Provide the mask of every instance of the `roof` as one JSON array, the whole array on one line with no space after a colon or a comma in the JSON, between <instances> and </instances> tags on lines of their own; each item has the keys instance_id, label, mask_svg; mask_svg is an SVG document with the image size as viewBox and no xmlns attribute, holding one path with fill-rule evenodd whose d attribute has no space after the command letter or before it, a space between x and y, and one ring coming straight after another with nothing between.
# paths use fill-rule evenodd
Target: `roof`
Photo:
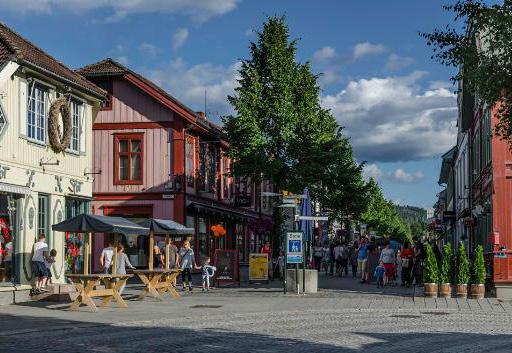
<instances>
[{"instance_id":1,"label":"roof","mask_svg":"<svg viewBox=\"0 0 512 353\"><path fill-rule=\"evenodd\" d=\"M77 72L88 78L111 76L119 76L124 77L136 84L138 83L133 81L133 78L144 85L149 86L149 91L154 90L157 94L162 96L174 104L181 108L181 112L188 121L195 123L200 123L203 119L198 117L198 114L160 87L150 80L135 72L111 58L107 58L96 63L78 69ZM146 92L153 96L155 95L150 92ZM145 87L138 86L142 89Z\"/></svg>"},{"instance_id":2,"label":"roof","mask_svg":"<svg viewBox=\"0 0 512 353\"><path fill-rule=\"evenodd\" d=\"M15 61L20 64L24 64L32 68L37 71L53 76L58 80L64 81L71 85L84 90L97 97L104 97L106 92L79 74L55 59L37 46L27 40L4 24L0 22L0 67L9 61Z\"/></svg>"},{"instance_id":3,"label":"roof","mask_svg":"<svg viewBox=\"0 0 512 353\"><path fill-rule=\"evenodd\" d=\"M440 174L438 182L438 184L446 184L448 181L449 175L452 168L452 163L456 155L457 147L458 146L454 146L447 152L440 158L442 158L442 162Z\"/></svg>"}]
</instances>

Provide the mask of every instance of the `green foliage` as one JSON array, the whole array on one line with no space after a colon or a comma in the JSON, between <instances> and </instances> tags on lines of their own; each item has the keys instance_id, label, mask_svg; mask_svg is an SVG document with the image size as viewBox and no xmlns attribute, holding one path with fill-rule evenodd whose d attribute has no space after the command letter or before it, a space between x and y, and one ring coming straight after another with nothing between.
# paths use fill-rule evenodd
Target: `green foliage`
<instances>
[{"instance_id":1,"label":"green foliage","mask_svg":"<svg viewBox=\"0 0 512 353\"><path fill-rule=\"evenodd\" d=\"M331 113L320 105L320 88L318 84L318 76L313 74L309 63L301 63L296 60L297 41L289 39L289 31L284 17L270 17L264 22L262 31L257 33L257 40L249 45L250 58L243 60L239 72L240 77L234 95L227 98L237 113L223 118L224 128L230 143L229 155L234 160L233 175L250 177L253 181L270 180L277 190L288 190L299 194L307 185L313 199L320 201L337 218L350 215L357 216L365 210L367 187L361 176L362 165L358 165L354 160L350 143L342 134L342 130Z\"/></svg>"},{"instance_id":2,"label":"green foliage","mask_svg":"<svg viewBox=\"0 0 512 353\"><path fill-rule=\"evenodd\" d=\"M461 242L457 251L456 260L456 284L468 284L470 274L469 263L464 244Z\"/></svg>"},{"instance_id":3,"label":"green foliage","mask_svg":"<svg viewBox=\"0 0 512 353\"><path fill-rule=\"evenodd\" d=\"M485 284L486 275L486 271L483 251L483 247L479 244L475 249L471 272L471 284Z\"/></svg>"},{"instance_id":4,"label":"green foliage","mask_svg":"<svg viewBox=\"0 0 512 353\"><path fill-rule=\"evenodd\" d=\"M379 186L374 179L370 179L368 183L369 195L369 203L366 211L362 214L361 219L362 222L367 224L368 228L376 232L378 236L391 237L401 242L410 241L410 230L408 226L401 218L392 202L385 199Z\"/></svg>"},{"instance_id":5,"label":"green foliage","mask_svg":"<svg viewBox=\"0 0 512 353\"><path fill-rule=\"evenodd\" d=\"M443 246L441 263L440 264L440 278L439 280L441 284L450 283L453 277L453 266L452 268L453 262L453 250L451 245L452 244L448 243Z\"/></svg>"},{"instance_id":6,"label":"green foliage","mask_svg":"<svg viewBox=\"0 0 512 353\"><path fill-rule=\"evenodd\" d=\"M434 51L433 58L442 64L456 68L459 72L452 77L453 82L463 82L463 89L490 106L499 105L498 114L499 121L494 132L499 136L511 142L512 136L512 1L508 0L501 2L491 2L480 0L458 0L443 9L454 13L454 21L444 29L436 29L431 33L420 33L427 41L427 45L432 46Z\"/></svg>"},{"instance_id":7,"label":"green foliage","mask_svg":"<svg viewBox=\"0 0 512 353\"><path fill-rule=\"evenodd\" d=\"M437 260L432 248L432 247L428 242L424 245L425 247L426 258L425 262L423 275L424 277L424 283L439 283L440 277Z\"/></svg>"}]
</instances>

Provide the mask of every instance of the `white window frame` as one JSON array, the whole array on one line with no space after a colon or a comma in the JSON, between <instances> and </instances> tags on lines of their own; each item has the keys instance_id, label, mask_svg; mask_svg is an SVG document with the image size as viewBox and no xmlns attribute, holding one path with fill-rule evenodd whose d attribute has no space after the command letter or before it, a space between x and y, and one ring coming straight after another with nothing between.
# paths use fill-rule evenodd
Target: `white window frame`
<instances>
[{"instance_id":1,"label":"white window frame","mask_svg":"<svg viewBox=\"0 0 512 353\"><path fill-rule=\"evenodd\" d=\"M75 154L79 154L82 141L81 140L81 136L82 122L84 111L84 103L80 100L72 98L70 101L71 125L72 131L70 146L66 151ZM75 107L77 108L76 121L77 125L75 125ZM73 146L74 139L76 142L76 146ZM75 131L76 133L76 139L75 136Z\"/></svg>"},{"instance_id":2,"label":"white window frame","mask_svg":"<svg viewBox=\"0 0 512 353\"><path fill-rule=\"evenodd\" d=\"M49 92L49 88L39 83L40 82L33 81L28 87L29 91L27 97L27 109L26 134L28 141L38 144L42 145L46 145L47 141L48 115L48 111L49 101L48 96ZM41 122L40 116L41 118L40 106L36 100L36 91L41 91L43 94L43 101L42 126L40 126ZM30 124L30 116L32 112L31 105L32 97L34 97L34 124ZM37 133L38 129L41 129L42 138L40 139L37 138ZM34 129L34 133L31 137L31 131L32 127Z\"/></svg>"},{"instance_id":3,"label":"white window frame","mask_svg":"<svg viewBox=\"0 0 512 353\"><path fill-rule=\"evenodd\" d=\"M0 103L0 115L3 116L4 122L5 122L3 128L0 129L0 139L5 132L6 131L9 124L9 119L8 121L7 115L4 108L3 107L1 100Z\"/></svg>"}]
</instances>

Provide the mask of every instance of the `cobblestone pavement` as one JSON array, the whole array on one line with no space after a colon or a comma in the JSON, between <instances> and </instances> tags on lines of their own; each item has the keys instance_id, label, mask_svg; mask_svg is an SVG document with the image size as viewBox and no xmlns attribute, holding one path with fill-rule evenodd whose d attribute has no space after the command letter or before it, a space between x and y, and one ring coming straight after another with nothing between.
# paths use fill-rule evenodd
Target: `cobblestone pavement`
<instances>
[{"instance_id":1,"label":"cobblestone pavement","mask_svg":"<svg viewBox=\"0 0 512 353\"><path fill-rule=\"evenodd\" d=\"M84 308L79 312L70 312L63 304L39 303L0 307L0 353L27 352L173 352L185 353L220 352L342 352L484 352L503 353L512 351L512 304L494 299L487 299L480 301L452 299L427 300L422 297L413 298L408 291L400 297L398 288L386 288L384 294L374 292L372 287L361 287L347 280L338 290L332 289L322 290L319 294L305 296L283 295L278 288L243 288L216 289L208 293L197 292L185 293L177 301L167 297L162 303L147 299L141 302L130 300L127 309L107 308L91 314ZM137 293L138 288L133 287L126 291L128 295Z\"/></svg>"}]
</instances>

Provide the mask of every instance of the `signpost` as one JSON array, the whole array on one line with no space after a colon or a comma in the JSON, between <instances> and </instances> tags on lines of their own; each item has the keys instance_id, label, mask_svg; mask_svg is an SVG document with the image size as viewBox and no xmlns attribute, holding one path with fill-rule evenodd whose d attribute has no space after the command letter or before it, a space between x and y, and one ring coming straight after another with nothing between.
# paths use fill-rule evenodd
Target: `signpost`
<instances>
[{"instance_id":1,"label":"signpost","mask_svg":"<svg viewBox=\"0 0 512 353\"><path fill-rule=\"evenodd\" d=\"M300 292L299 280L298 276L299 264L303 263L304 259L303 254L303 231L293 231L291 232L287 232L286 241L286 262L292 264L296 264L296 272L295 274L297 294L301 293Z\"/></svg>"}]
</instances>

